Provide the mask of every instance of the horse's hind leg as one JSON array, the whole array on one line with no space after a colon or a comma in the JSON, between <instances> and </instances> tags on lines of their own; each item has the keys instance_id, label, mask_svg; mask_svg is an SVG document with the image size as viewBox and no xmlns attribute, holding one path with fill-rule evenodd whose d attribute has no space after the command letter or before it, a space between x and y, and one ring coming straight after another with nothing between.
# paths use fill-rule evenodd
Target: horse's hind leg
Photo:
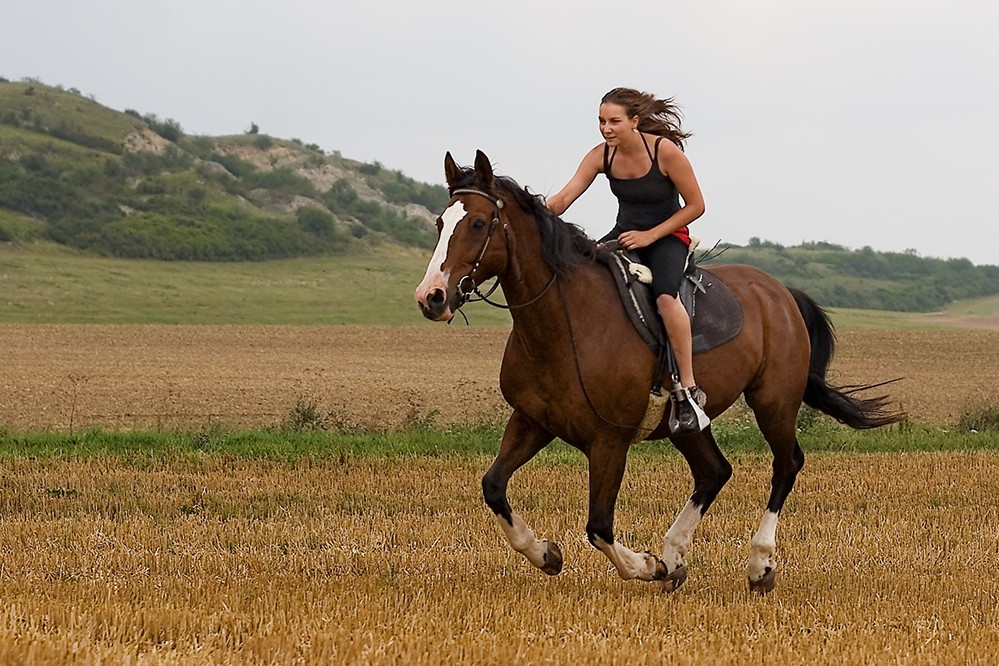
<instances>
[{"instance_id":1,"label":"horse's hind leg","mask_svg":"<svg viewBox=\"0 0 999 666\"><path fill-rule=\"evenodd\" d=\"M498 455L482 480L484 500L496 515L502 530L515 550L521 553L535 566L551 576L561 572L563 562L561 551L557 543L538 539L520 516L513 512L507 497L507 485L514 472L533 457L552 440L553 436L540 428L529 419L515 411L506 426Z\"/></svg>"},{"instance_id":2,"label":"horse's hind leg","mask_svg":"<svg viewBox=\"0 0 999 666\"><path fill-rule=\"evenodd\" d=\"M589 515L586 529L588 538L591 544L605 554L615 567L620 577L627 580L634 579L649 581L663 579L668 573L662 561L650 553L636 553L614 539L613 528L615 506L624 473L628 446L627 442L613 444L599 442L593 444L588 452L589 464Z\"/></svg>"},{"instance_id":3,"label":"horse's hind leg","mask_svg":"<svg viewBox=\"0 0 999 666\"><path fill-rule=\"evenodd\" d=\"M732 474L732 467L721 452L708 426L704 431L675 439L673 443L688 462L694 481L694 491L665 536L662 560L668 569L668 574L664 582L666 592L672 592L685 581L687 574L685 556L696 528L704 515Z\"/></svg>"},{"instance_id":4,"label":"horse's hind leg","mask_svg":"<svg viewBox=\"0 0 999 666\"><path fill-rule=\"evenodd\" d=\"M747 402L754 411L759 426L774 455L770 497L760 525L752 540L752 549L748 569L749 588L753 591L764 595L774 588L777 568L776 557L776 533L779 515L793 487L798 473L804 465L804 455L796 437L796 422L799 403L792 403L786 394L772 402L764 402L757 396L747 394Z\"/></svg>"}]
</instances>

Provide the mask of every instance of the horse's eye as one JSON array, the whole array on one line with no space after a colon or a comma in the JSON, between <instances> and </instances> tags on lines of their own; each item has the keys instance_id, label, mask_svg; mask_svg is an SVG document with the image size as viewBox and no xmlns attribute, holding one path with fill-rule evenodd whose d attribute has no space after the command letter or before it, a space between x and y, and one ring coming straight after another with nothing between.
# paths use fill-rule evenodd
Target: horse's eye
<instances>
[{"instance_id":1,"label":"horse's eye","mask_svg":"<svg viewBox=\"0 0 999 666\"><path fill-rule=\"evenodd\" d=\"M436 221L436 227L439 235L442 230L443 226L443 222L442 218L438 217Z\"/></svg>"},{"instance_id":2,"label":"horse's eye","mask_svg":"<svg viewBox=\"0 0 999 666\"><path fill-rule=\"evenodd\" d=\"M486 224L485 220L481 218L475 218L470 221L470 226L472 230L476 231L480 231L485 228Z\"/></svg>"}]
</instances>

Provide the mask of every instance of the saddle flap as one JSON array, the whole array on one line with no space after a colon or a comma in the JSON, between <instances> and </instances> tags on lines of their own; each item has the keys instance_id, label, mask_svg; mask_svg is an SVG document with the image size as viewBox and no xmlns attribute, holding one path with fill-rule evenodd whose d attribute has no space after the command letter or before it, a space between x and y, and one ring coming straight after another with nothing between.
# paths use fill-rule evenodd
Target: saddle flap
<instances>
[{"instance_id":1,"label":"saddle flap","mask_svg":"<svg viewBox=\"0 0 999 666\"><path fill-rule=\"evenodd\" d=\"M717 276L689 261L681 284L679 296L691 317L693 352L696 356L733 339L741 331L744 321L742 306L730 288ZM603 259L613 276L626 311L634 326L653 353L659 356L668 342L650 287L639 280L630 270L630 265L640 263L636 255L619 248L615 240L605 244L609 251Z\"/></svg>"}]
</instances>

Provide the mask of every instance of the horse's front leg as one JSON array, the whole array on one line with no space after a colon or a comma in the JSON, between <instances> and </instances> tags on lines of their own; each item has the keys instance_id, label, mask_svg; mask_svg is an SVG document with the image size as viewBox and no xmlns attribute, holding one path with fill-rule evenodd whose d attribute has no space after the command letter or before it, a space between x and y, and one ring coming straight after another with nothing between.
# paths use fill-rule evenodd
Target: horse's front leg
<instances>
[{"instance_id":1,"label":"horse's front leg","mask_svg":"<svg viewBox=\"0 0 999 666\"><path fill-rule=\"evenodd\" d=\"M539 427L526 417L515 410L506 426L498 455L482 479L483 495L486 503L496 515L501 528L514 549L522 554L535 566L546 574L555 575L561 571L563 563L561 549L557 543L536 538L535 534L520 516L514 513L507 497L507 485L514 472L527 462L552 440L553 436Z\"/></svg>"},{"instance_id":2,"label":"horse's front leg","mask_svg":"<svg viewBox=\"0 0 999 666\"><path fill-rule=\"evenodd\" d=\"M668 572L663 562L650 553L637 553L614 539L613 528L615 506L626 465L627 443L606 444L601 442L593 444L589 453L589 516L587 526L587 535L591 544L605 554L615 567L620 577L627 580L636 579L647 581L660 580L666 577Z\"/></svg>"},{"instance_id":3,"label":"horse's front leg","mask_svg":"<svg viewBox=\"0 0 999 666\"><path fill-rule=\"evenodd\" d=\"M686 580L687 574L685 557L695 530L706 512L732 474L732 468L718 447L709 428L703 431L674 439L673 443L688 462L694 481L694 491L670 528L665 535L662 559L668 571L664 581L664 589L668 592L674 591Z\"/></svg>"}]
</instances>

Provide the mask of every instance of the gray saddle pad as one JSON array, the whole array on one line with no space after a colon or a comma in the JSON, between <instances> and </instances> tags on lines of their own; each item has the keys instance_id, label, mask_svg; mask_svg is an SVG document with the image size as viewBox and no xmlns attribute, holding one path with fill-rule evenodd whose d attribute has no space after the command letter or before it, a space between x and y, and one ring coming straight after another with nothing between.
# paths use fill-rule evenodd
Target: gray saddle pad
<instances>
[{"instance_id":1,"label":"gray saddle pad","mask_svg":"<svg viewBox=\"0 0 999 666\"><path fill-rule=\"evenodd\" d=\"M733 339L743 329L744 317L741 304L728 286L714 274L697 266L692 266L686 271L680 287L680 297L691 317L694 355L703 353ZM614 250L605 256L604 260L612 274L629 317L644 340L654 353L658 355L666 343L665 331L649 286L640 282L628 270L628 262L640 263L635 255L619 250Z\"/></svg>"}]
</instances>

